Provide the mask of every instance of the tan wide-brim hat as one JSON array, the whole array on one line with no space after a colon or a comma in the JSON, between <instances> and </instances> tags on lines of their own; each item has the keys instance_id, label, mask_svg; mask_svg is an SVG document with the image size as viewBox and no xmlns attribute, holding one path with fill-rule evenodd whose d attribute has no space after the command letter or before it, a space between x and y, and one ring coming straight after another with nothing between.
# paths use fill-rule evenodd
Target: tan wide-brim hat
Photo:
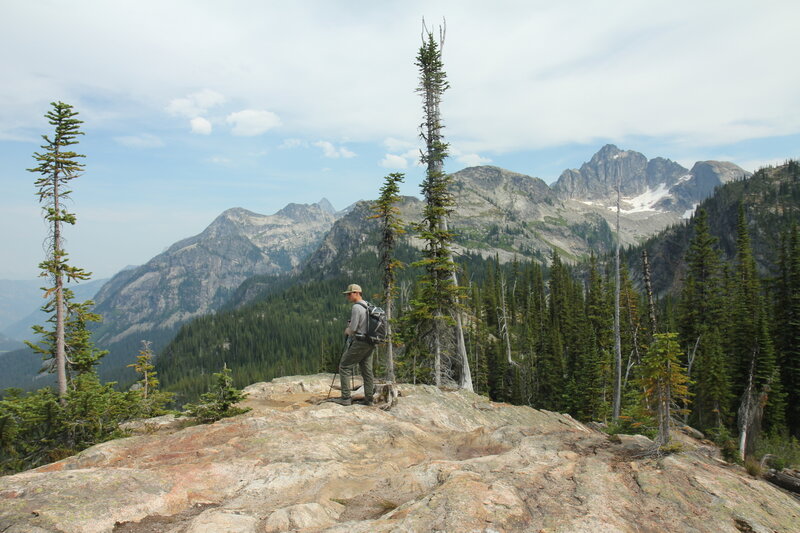
<instances>
[{"instance_id":1,"label":"tan wide-brim hat","mask_svg":"<svg viewBox=\"0 0 800 533\"><path fill-rule=\"evenodd\" d=\"M363 292L361 287L357 284L350 284L347 289L347 290L343 292L343 294L347 294L355 292L361 293Z\"/></svg>"}]
</instances>

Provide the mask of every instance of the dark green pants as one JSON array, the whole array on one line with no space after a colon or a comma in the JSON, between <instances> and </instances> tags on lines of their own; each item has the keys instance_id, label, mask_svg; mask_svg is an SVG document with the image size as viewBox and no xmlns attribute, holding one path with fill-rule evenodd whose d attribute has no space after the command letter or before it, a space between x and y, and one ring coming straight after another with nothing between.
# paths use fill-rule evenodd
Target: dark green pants
<instances>
[{"instance_id":1,"label":"dark green pants","mask_svg":"<svg viewBox=\"0 0 800 533\"><path fill-rule=\"evenodd\" d=\"M367 342L355 340L349 341L340 361L339 369L341 385L341 398L350 398L351 392L351 378L355 364L358 364L362 378L363 378L365 398L371 399L374 392L374 383L372 353L374 349L373 345Z\"/></svg>"}]
</instances>

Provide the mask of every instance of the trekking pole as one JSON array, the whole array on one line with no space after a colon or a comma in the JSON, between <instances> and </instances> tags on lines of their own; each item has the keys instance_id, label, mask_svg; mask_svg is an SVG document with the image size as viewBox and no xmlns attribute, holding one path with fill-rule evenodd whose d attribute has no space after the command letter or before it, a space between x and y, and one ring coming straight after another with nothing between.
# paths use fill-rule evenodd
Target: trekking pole
<instances>
[{"instance_id":1,"label":"trekking pole","mask_svg":"<svg viewBox=\"0 0 800 533\"><path fill-rule=\"evenodd\" d=\"M338 373L338 367L337 369L333 375L333 378L330 386L328 396L327 394L327 399L330 399L330 395L332 391L333 386L337 375Z\"/></svg>"},{"instance_id":2,"label":"trekking pole","mask_svg":"<svg viewBox=\"0 0 800 533\"><path fill-rule=\"evenodd\" d=\"M327 397L327 399L330 399L330 395L332 391L333 386L335 382L336 377L338 373L338 365L334 373ZM345 334L345 341L344 339L345 345L345 351L347 348L347 340L348 338ZM351 384L351 388L352 390L352 386Z\"/></svg>"}]
</instances>

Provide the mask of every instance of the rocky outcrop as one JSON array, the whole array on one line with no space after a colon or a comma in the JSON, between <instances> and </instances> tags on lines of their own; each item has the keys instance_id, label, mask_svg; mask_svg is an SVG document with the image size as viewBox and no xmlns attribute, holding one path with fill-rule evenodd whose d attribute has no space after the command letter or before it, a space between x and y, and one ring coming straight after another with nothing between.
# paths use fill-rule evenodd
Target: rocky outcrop
<instances>
[{"instance_id":1,"label":"rocky outcrop","mask_svg":"<svg viewBox=\"0 0 800 533\"><path fill-rule=\"evenodd\" d=\"M388 413L374 407L316 404L328 391L331 375L282 378L248 387L248 413L210 425L168 429L97 445L76 456L33 470L0 479L0 531L7 533L32 532L228 532L257 533L284 531L347 533L454 531L505 532L532 531L565 532L621 532L664 531L684 532L796 531L800 519L800 503L789 494L718 459L712 446L684 435L686 451L659 458L641 455L650 443L642 437L613 443L605 434L580 424L567 415L496 403L466 391L444 391L428 386L400 385L402 396Z\"/></svg>"}]
</instances>

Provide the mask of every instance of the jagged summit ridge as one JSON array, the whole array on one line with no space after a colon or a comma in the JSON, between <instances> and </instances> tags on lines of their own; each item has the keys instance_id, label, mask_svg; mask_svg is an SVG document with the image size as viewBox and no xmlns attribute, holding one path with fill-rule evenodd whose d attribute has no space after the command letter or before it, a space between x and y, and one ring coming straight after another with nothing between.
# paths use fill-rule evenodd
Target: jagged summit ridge
<instances>
[{"instance_id":1,"label":"jagged summit ridge","mask_svg":"<svg viewBox=\"0 0 800 533\"><path fill-rule=\"evenodd\" d=\"M144 424L140 435L94 446L77 455L31 471L0 478L0 526L14 532L110 532L145 533L159 523L164 532L236 531L243 533L294 531L371 533L439 531L664 531L714 533L722 531L793 531L800 518L800 501L761 480L752 478L740 467L722 462L711 443L676 434L686 451L659 458L638 457L653 444L646 437L621 435L618 443L564 414L499 403L465 391L443 391L431 386L399 384L402 396L389 412L373 407L315 404L328 393L330 374L281 378L248 386L250 412L209 425L162 430Z\"/></svg>"},{"instance_id":2,"label":"jagged summit ridge","mask_svg":"<svg viewBox=\"0 0 800 533\"><path fill-rule=\"evenodd\" d=\"M622 198L622 210L628 214L638 212L676 212L684 216L691 213L696 205L712 194L716 187L732 180L745 178L751 174L732 163L709 161L696 163L690 170L671 160L659 157L649 160L641 153L629 150L624 151L610 144L603 147L578 169L566 169L552 187L562 199L581 201L589 205L600 205L614 209L618 181Z\"/></svg>"}]
</instances>

